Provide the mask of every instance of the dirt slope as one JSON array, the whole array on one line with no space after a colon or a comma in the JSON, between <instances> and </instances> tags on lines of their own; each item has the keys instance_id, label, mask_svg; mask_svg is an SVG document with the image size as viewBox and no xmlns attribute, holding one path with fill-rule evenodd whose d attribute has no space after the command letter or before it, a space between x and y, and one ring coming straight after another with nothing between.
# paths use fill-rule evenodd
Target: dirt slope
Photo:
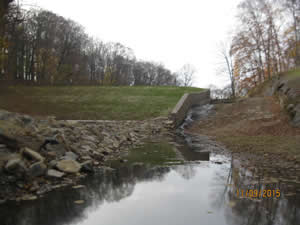
<instances>
[{"instance_id":1,"label":"dirt slope","mask_svg":"<svg viewBox=\"0 0 300 225\"><path fill-rule=\"evenodd\" d=\"M243 99L231 104L219 104L215 105L214 112L207 118L197 122L189 128L189 132L198 134L207 135L216 140L222 143L231 151L236 154L249 160L251 164L257 167L261 166L268 170L275 172L274 168L280 171L284 171L290 174L296 175L300 175L300 129L290 125L290 119L286 112L281 110L280 106L273 97L256 97Z\"/></svg>"}]
</instances>

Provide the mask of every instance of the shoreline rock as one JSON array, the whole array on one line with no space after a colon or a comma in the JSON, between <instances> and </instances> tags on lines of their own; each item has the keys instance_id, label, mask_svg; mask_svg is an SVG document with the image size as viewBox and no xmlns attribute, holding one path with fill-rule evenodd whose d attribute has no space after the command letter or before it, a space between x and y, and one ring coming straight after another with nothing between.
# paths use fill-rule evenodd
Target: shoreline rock
<instances>
[{"instance_id":1,"label":"shoreline rock","mask_svg":"<svg viewBox=\"0 0 300 225\"><path fill-rule=\"evenodd\" d=\"M130 150L143 144L145 140L161 135L170 133L172 126L167 117L163 117L141 121L59 121L52 118L44 119L35 118L25 115L0 110L0 201L15 200L36 199L27 196L34 196L39 197L45 193L54 189L68 185L73 185L82 177L99 169L104 168L104 162L108 160L119 159L122 154Z\"/></svg>"}]
</instances>

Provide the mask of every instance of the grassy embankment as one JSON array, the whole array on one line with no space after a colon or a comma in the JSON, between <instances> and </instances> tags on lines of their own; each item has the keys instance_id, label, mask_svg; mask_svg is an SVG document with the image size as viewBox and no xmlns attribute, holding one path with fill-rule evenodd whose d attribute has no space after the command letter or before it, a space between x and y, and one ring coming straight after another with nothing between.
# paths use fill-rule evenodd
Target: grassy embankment
<instances>
[{"instance_id":1,"label":"grassy embankment","mask_svg":"<svg viewBox=\"0 0 300 225\"><path fill-rule=\"evenodd\" d=\"M56 116L57 119L113 120L141 120L161 116L166 116L172 109L180 98L185 93L198 92L203 90L199 88L171 87L102 87L86 87L81 86L63 87L41 87L13 86L11 87L0 87L0 109L32 115L41 116Z\"/></svg>"}]
</instances>

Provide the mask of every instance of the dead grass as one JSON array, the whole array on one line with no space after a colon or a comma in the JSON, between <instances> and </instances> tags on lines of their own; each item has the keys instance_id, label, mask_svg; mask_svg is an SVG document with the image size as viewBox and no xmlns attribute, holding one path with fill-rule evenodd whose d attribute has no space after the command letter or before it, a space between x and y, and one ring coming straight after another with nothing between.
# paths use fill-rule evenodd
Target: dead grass
<instances>
[{"instance_id":1,"label":"dead grass","mask_svg":"<svg viewBox=\"0 0 300 225\"><path fill-rule=\"evenodd\" d=\"M250 98L233 104L221 104L216 106L216 115L203 121L200 121L190 128L190 132L204 134L213 137L227 146L231 151L236 152L265 153L282 154L287 157L292 156L297 156L300 160L300 129L292 127L289 123L289 118L286 113L281 111L280 107L273 98Z\"/></svg>"}]
</instances>

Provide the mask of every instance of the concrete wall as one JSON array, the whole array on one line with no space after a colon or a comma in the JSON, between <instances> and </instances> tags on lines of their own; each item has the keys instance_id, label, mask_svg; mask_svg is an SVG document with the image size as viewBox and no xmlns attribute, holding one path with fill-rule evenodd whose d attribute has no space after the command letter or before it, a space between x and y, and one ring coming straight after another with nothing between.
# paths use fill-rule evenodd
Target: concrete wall
<instances>
[{"instance_id":1,"label":"concrete wall","mask_svg":"<svg viewBox=\"0 0 300 225\"><path fill-rule=\"evenodd\" d=\"M186 115L190 108L194 105L202 105L210 103L210 90L207 90L202 92L196 93L187 93L183 95L175 107L172 111L170 115L170 119L173 120L174 123L176 127L180 125L183 121L185 119Z\"/></svg>"}]
</instances>

